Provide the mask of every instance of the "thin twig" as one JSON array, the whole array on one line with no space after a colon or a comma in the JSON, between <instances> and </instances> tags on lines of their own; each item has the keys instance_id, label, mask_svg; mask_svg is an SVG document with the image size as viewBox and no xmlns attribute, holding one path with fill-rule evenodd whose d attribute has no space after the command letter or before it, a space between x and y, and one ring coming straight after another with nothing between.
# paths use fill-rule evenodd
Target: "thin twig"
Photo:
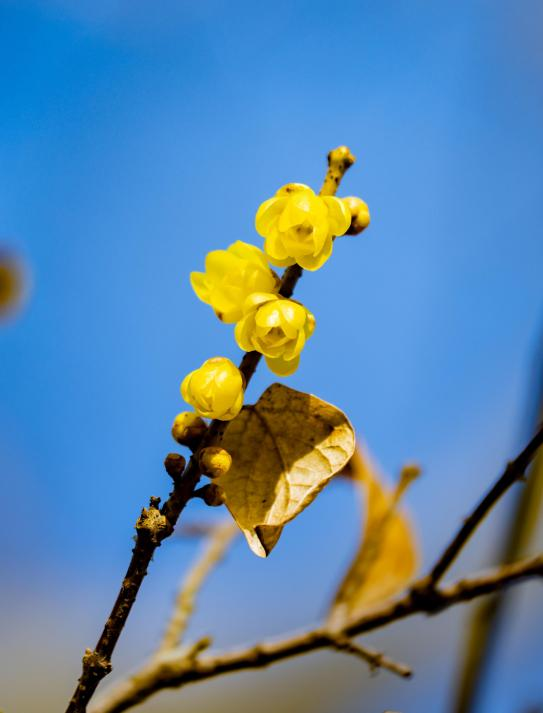
<instances>
[{"instance_id":1,"label":"thin twig","mask_svg":"<svg viewBox=\"0 0 543 713\"><path fill-rule=\"evenodd\" d=\"M83 659L82 673L65 713L85 713L87 705L101 680L112 670L111 657L131 610L156 549L173 533L176 523L199 482L201 475L196 452L191 458L182 476L174 481L174 488L159 511L159 498L152 498L149 509L144 508L136 525L137 535L130 563L114 605L94 650L87 649ZM344 174L355 160L347 147L339 147L328 154L328 170L321 191L321 195L334 195ZM278 293L285 297L290 297L303 271L297 264L285 269ZM258 352L248 352L243 357L239 368L248 384L261 358ZM225 427L225 422L213 420L200 444L200 448L220 440Z\"/></svg>"},{"instance_id":2,"label":"thin twig","mask_svg":"<svg viewBox=\"0 0 543 713\"><path fill-rule=\"evenodd\" d=\"M193 612L196 597L209 574L224 557L231 543L240 530L233 520L229 519L216 526L209 536L202 553L187 574L178 592L171 617L165 630L159 651L171 650L179 645L185 632L188 623Z\"/></svg>"},{"instance_id":3,"label":"thin twig","mask_svg":"<svg viewBox=\"0 0 543 713\"><path fill-rule=\"evenodd\" d=\"M371 671L381 668L385 669L403 678L410 678L412 675L412 669L404 663L398 662L385 655L385 654L376 650L356 643L351 639L347 637L339 635L334 635L330 637L330 646L338 651L350 654L363 660L369 665Z\"/></svg>"},{"instance_id":4,"label":"thin twig","mask_svg":"<svg viewBox=\"0 0 543 713\"><path fill-rule=\"evenodd\" d=\"M490 489L466 520L438 560L431 571L428 578L428 586L435 586L450 567L473 533L491 509L505 492L516 482L524 477L526 470L533 459L538 449L543 443L543 425L541 425L536 434L530 442L514 461L510 462L501 476Z\"/></svg>"},{"instance_id":5,"label":"thin twig","mask_svg":"<svg viewBox=\"0 0 543 713\"><path fill-rule=\"evenodd\" d=\"M459 662L458 677L454 699L450 706L451 713L472 713L477 710L480 697L486 681L489 677L496 647L497 648L506 618L510 611L511 598L502 593L497 593L480 602L471 614ZM499 531L497 552L494 562L498 564L506 564L516 561L527 554L530 543L534 537L543 503L543 452L540 448L527 473L527 483L519 492L508 514L508 523ZM529 431L543 421L543 341L538 348L534 378L530 384Z\"/></svg>"},{"instance_id":6,"label":"thin twig","mask_svg":"<svg viewBox=\"0 0 543 713\"><path fill-rule=\"evenodd\" d=\"M335 646L331 641L329 629L316 629L287 637L277 641L264 642L238 651L195 657L187 660L186 655L171 656L159 666L141 671L136 686L123 696L118 689L103 697L92 709L92 713L120 713L145 700L160 690L180 687L224 674L264 667L300 655ZM471 578L459 580L456 584L433 589L430 594L416 587L400 599L350 621L341 632L334 632L334 636L342 635L349 639L417 614L433 615L459 603L470 601L480 596L491 593L531 577L543 577L543 554Z\"/></svg>"}]
</instances>

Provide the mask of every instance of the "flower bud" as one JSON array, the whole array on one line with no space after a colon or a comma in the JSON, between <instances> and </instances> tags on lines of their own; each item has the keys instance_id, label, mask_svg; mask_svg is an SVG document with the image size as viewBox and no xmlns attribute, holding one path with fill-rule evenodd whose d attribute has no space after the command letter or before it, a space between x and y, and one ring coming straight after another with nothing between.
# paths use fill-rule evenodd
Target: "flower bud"
<instances>
[{"instance_id":1,"label":"flower bud","mask_svg":"<svg viewBox=\"0 0 543 713\"><path fill-rule=\"evenodd\" d=\"M403 466L401 470L400 479L403 482L409 483L417 479L420 475L422 471L420 466L415 463L410 463Z\"/></svg>"},{"instance_id":2,"label":"flower bud","mask_svg":"<svg viewBox=\"0 0 543 713\"><path fill-rule=\"evenodd\" d=\"M286 376L295 372L298 366L301 352L307 340L313 332L315 324L314 316L304 306L293 300L283 298L275 294L255 293L245 301L245 316L235 327L235 337L239 347L246 351L256 350L265 356L267 364L272 372L280 376Z\"/></svg>"},{"instance_id":3,"label":"flower bud","mask_svg":"<svg viewBox=\"0 0 543 713\"><path fill-rule=\"evenodd\" d=\"M232 461L230 454L224 449L219 447L206 447L199 453L199 460L200 468L204 474L211 478L218 478L226 474L230 468Z\"/></svg>"},{"instance_id":4,"label":"flower bud","mask_svg":"<svg viewBox=\"0 0 543 713\"><path fill-rule=\"evenodd\" d=\"M200 416L193 412L184 411L178 414L174 420L171 431L173 437L179 444L187 446L192 449L196 446L207 430L207 425Z\"/></svg>"},{"instance_id":5,"label":"flower bud","mask_svg":"<svg viewBox=\"0 0 543 713\"><path fill-rule=\"evenodd\" d=\"M313 271L321 267L331 255L334 236L343 235L349 227L350 217L347 207L341 200L332 196L318 196L307 185L294 183L285 185L277 191L276 195L260 205L255 220L255 226L258 233L265 238L264 249L271 263L278 266L288 266L296 263L305 269Z\"/></svg>"},{"instance_id":6,"label":"flower bud","mask_svg":"<svg viewBox=\"0 0 543 713\"><path fill-rule=\"evenodd\" d=\"M173 480L177 480L181 476L184 471L185 466L186 462L185 458L181 455L176 453L169 453L166 457L164 461L164 465L167 472Z\"/></svg>"},{"instance_id":7,"label":"flower bud","mask_svg":"<svg viewBox=\"0 0 543 713\"><path fill-rule=\"evenodd\" d=\"M363 200L357 197L351 196L341 199L348 209L351 217L350 227L346 231L346 235L356 235L360 233L370 225L370 215L368 206Z\"/></svg>"},{"instance_id":8,"label":"flower bud","mask_svg":"<svg viewBox=\"0 0 543 713\"><path fill-rule=\"evenodd\" d=\"M332 167L339 166L343 166L345 170L354 164L355 158L347 146L342 145L342 146L337 147L329 152L327 157L329 166Z\"/></svg>"},{"instance_id":9,"label":"flower bud","mask_svg":"<svg viewBox=\"0 0 543 713\"><path fill-rule=\"evenodd\" d=\"M186 376L181 385L181 392L183 397L197 412L200 416L227 421L232 420L239 412L243 404L244 386L242 374L236 366L228 359L224 357L215 357L204 362L200 368L193 371Z\"/></svg>"},{"instance_id":10,"label":"flower bud","mask_svg":"<svg viewBox=\"0 0 543 713\"><path fill-rule=\"evenodd\" d=\"M225 501L225 495L223 489L218 485L214 483L210 483L200 489L200 495L203 500L208 506L215 507L222 505Z\"/></svg>"}]
</instances>

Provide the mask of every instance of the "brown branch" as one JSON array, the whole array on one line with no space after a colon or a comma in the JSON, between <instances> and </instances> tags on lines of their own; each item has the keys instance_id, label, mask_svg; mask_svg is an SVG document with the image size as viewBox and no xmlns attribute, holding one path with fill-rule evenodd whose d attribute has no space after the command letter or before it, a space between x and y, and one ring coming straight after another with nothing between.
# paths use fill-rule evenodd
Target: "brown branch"
<instances>
[{"instance_id":1,"label":"brown branch","mask_svg":"<svg viewBox=\"0 0 543 713\"><path fill-rule=\"evenodd\" d=\"M543 443L543 425L541 425L536 434L530 442L514 461L509 462L504 472L482 499L465 521L430 572L427 582L428 586L435 586L451 566L473 533L503 494L516 482L523 478L527 469L534 457L538 449Z\"/></svg>"},{"instance_id":2,"label":"brown branch","mask_svg":"<svg viewBox=\"0 0 543 713\"><path fill-rule=\"evenodd\" d=\"M182 476L174 480L174 488L159 511L159 498L151 498L149 509L144 509L136 524L137 536L130 563L113 607L94 650L87 649L83 659L82 673L65 713L85 713L87 705L101 680L111 671L111 657L134 603L155 551L167 537L173 533L177 521L199 482L201 475L196 452L191 458ZM321 195L334 195L343 176L355 159L346 147L339 147L328 154L328 170L321 191ZM290 297L303 271L297 264L285 269L282 277L279 292L283 297ZM247 386L262 356L256 351L244 354L240 367ZM200 444L199 449L220 440L226 423L214 419Z\"/></svg>"},{"instance_id":3,"label":"brown branch","mask_svg":"<svg viewBox=\"0 0 543 713\"><path fill-rule=\"evenodd\" d=\"M182 647L180 643L189 620L193 612L196 598L206 579L223 558L239 530L235 522L229 519L211 527L208 532L205 546L185 577L179 589L171 616L159 646L147 662L139 670L107 689L102 703L91 704L91 710L99 710L103 706L115 707L124 700L134 698L145 681L152 677L160 678L163 670L167 670L170 662L184 660L190 666L198 655L211 644L211 639L205 637L192 644Z\"/></svg>"},{"instance_id":4,"label":"brown branch","mask_svg":"<svg viewBox=\"0 0 543 713\"><path fill-rule=\"evenodd\" d=\"M185 653L170 656L141 670L135 683L130 689L117 689L114 696L106 696L93 707L92 713L120 713L145 700L158 691L169 688L176 688L228 673L265 667L296 656L335 646L333 639L342 636L349 639L417 614L433 615L461 602L468 602L480 596L494 592L531 577L543 577L543 554L470 578L460 580L452 585L433 589L429 592L416 586L403 597L350 621L342 630L331 635L328 628L319 628L274 641L261 643L241 650L213 655L187 657Z\"/></svg>"},{"instance_id":5,"label":"brown branch","mask_svg":"<svg viewBox=\"0 0 543 713\"><path fill-rule=\"evenodd\" d=\"M498 647L502 628L510 609L510 599L502 593L497 593L486 598L475 608L471 614L458 666L455 700L450 709L456 713L470 713L477 709L480 695L486 679L490 676L494 650ZM529 469L527 483L518 493L516 499L508 513L508 523L499 533L495 563L500 564L508 564L526 556L530 542L533 540L543 503L543 450L539 449ZM536 365L536 377L529 392L536 394L535 402L530 408L530 430L543 421L543 397L542 362L543 354L540 343Z\"/></svg>"},{"instance_id":6,"label":"brown branch","mask_svg":"<svg viewBox=\"0 0 543 713\"><path fill-rule=\"evenodd\" d=\"M395 661L381 652L368 647L359 645L346 636L338 635L330 636L330 646L338 651L350 654L362 660L368 664L372 672L380 668L385 669L403 678L409 678L413 675L410 667L403 663Z\"/></svg>"}]
</instances>

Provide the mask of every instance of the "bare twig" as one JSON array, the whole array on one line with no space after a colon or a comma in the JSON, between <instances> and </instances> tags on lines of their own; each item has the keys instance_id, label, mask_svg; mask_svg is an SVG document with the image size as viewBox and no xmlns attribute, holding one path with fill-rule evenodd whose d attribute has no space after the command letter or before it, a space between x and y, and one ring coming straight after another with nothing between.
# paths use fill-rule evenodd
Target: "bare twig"
<instances>
[{"instance_id":1,"label":"bare twig","mask_svg":"<svg viewBox=\"0 0 543 713\"><path fill-rule=\"evenodd\" d=\"M191 458L182 476L174 481L174 487L162 508L158 509L160 499L152 497L149 509L144 508L136 526L137 536L130 563L114 605L94 650L87 649L83 659L82 673L65 713L85 713L87 705L101 680L111 671L111 657L134 603L155 551L167 537L173 533L176 523L198 484L201 475L196 452ZM339 147L328 154L328 170L321 191L321 195L334 195L344 174L353 163L355 159L346 147ZM283 297L290 297L303 271L297 264L286 269L282 277L279 292ZM248 352L243 357L239 368L248 384L261 358L258 352ZM220 440L226 424L214 419L200 444L200 448Z\"/></svg>"},{"instance_id":2,"label":"bare twig","mask_svg":"<svg viewBox=\"0 0 543 713\"><path fill-rule=\"evenodd\" d=\"M115 691L115 695L107 695L93 707L92 713L120 713L145 700L158 691L168 688L177 688L228 673L264 667L292 657L335 646L327 628L319 628L274 641L264 642L238 651L193 657L189 661L185 654L176 656L172 654L158 667L144 669L139 672L136 684L128 691ZM459 603L470 601L480 596L491 593L531 577L543 577L543 554L471 578L459 580L455 584L434 589L429 592L415 587L403 597L350 621L341 632L334 632L332 639L343 636L349 639L411 616L422 613L432 615Z\"/></svg>"},{"instance_id":3,"label":"bare twig","mask_svg":"<svg viewBox=\"0 0 543 713\"><path fill-rule=\"evenodd\" d=\"M383 668L403 678L409 678L413 675L410 667L403 663L395 661L381 652L371 648L357 644L351 639L345 636L337 635L330 636L330 646L339 651L353 655L365 661L369 666L371 671L381 668Z\"/></svg>"},{"instance_id":4,"label":"bare twig","mask_svg":"<svg viewBox=\"0 0 543 713\"><path fill-rule=\"evenodd\" d=\"M200 558L196 561L186 576L178 592L172 615L163 636L159 651L164 651L173 649L180 644L188 623L193 611L196 597L209 574L223 558L236 535L240 532L234 520L229 519L216 526L210 534Z\"/></svg>"},{"instance_id":5,"label":"bare twig","mask_svg":"<svg viewBox=\"0 0 543 713\"><path fill-rule=\"evenodd\" d=\"M543 425L541 425L536 434L530 442L515 460L509 463L501 477L494 484L465 521L453 539L447 547L429 574L428 585L435 586L450 567L473 533L491 509L505 492L516 482L523 478L527 469L534 457L538 449L543 443Z\"/></svg>"},{"instance_id":6,"label":"bare twig","mask_svg":"<svg viewBox=\"0 0 543 713\"><path fill-rule=\"evenodd\" d=\"M451 704L451 710L455 713L471 713L477 709L485 680L489 675L494 653L499 641L504 622L509 611L510 598L503 593L497 593L480 602L471 614L459 664L458 678L454 700ZM543 452L540 448L529 469L527 483L519 492L508 513L508 523L499 533L497 551L494 561L499 564L506 564L516 561L527 554L530 543L536 530L543 501ZM533 431L534 425L543 422L543 342L539 345L534 376L530 384L529 430Z\"/></svg>"}]
</instances>

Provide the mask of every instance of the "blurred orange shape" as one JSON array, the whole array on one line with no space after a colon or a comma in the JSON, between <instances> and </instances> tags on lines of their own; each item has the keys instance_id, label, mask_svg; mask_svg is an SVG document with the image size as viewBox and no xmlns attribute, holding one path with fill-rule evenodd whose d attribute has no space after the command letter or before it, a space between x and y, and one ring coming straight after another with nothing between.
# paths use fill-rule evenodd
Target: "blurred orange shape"
<instances>
[{"instance_id":1,"label":"blurred orange shape","mask_svg":"<svg viewBox=\"0 0 543 713\"><path fill-rule=\"evenodd\" d=\"M25 293L25 271L21 259L12 252L0 248L0 319L10 316L17 312L22 305Z\"/></svg>"},{"instance_id":2,"label":"blurred orange shape","mask_svg":"<svg viewBox=\"0 0 543 713\"><path fill-rule=\"evenodd\" d=\"M366 512L360 543L349 568L335 596L329 617L335 621L347 619L381 604L403 590L413 579L419 567L419 548L413 525L404 509L399 508L399 501L405 489L418 473L418 469L412 466L406 467L396 488L390 488L383 482L383 478L365 450L358 446L345 472L350 477L360 493L362 506Z\"/></svg>"}]
</instances>

